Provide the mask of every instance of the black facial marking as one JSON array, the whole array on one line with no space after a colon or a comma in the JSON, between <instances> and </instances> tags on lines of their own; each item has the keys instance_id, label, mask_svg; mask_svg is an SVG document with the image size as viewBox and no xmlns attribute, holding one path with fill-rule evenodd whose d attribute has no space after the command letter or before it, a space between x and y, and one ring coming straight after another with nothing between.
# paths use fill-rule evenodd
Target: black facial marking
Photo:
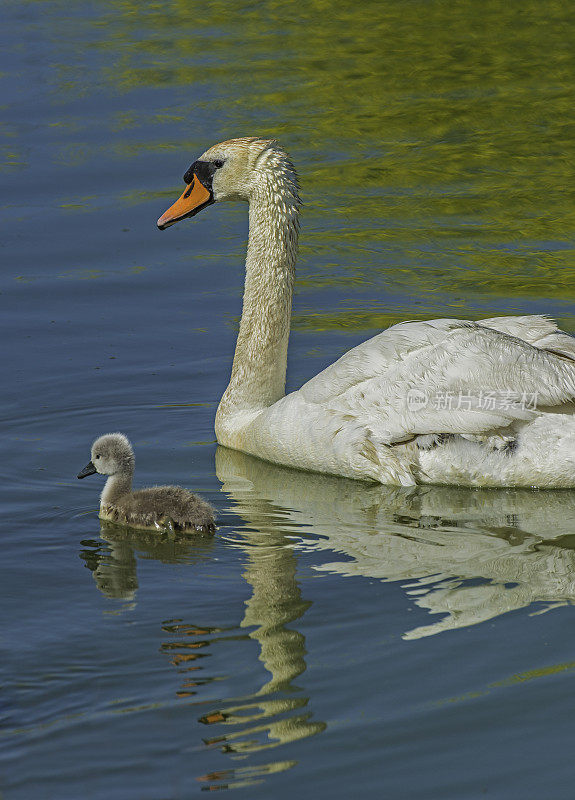
<instances>
[{"instance_id":1,"label":"black facial marking","mask_svg":"<svg viewBox=\"0 0 575 800\"><path fill-rule=\"evenodd\" d=\"M223 165L223 161L216 161L212 162L197 160L190 167L186 172L183 178L184 182L188 184L192 182L195 174L205 188L212 192L212 182L213 176L218 168Z\"/></svg>"}]
</instances>

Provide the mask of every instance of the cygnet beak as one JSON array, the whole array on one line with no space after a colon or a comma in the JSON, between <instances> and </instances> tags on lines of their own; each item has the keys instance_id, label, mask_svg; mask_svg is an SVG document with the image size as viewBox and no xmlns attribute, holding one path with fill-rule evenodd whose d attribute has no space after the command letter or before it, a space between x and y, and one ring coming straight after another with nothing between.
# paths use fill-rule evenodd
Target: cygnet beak
<instances>
[{"instance_id":1,"label":"cygnet beak","mask_svg":"<svg viewBox=\"0 0 575 800\"><path fill-rule=\"evenodd\" d=\"M97 470L91 460L77 476L78 480L84 478L97 472Z\"/></svg>"}]
</instances>

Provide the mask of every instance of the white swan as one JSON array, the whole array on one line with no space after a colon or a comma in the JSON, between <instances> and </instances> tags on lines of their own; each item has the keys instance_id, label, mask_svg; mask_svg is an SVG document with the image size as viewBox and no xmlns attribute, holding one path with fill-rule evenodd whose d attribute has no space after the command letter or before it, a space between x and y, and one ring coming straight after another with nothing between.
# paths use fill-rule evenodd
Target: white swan
<instances>
[{"instance_id":1,"label":"white swan","mask_svg":"<svg viewBox=\"0 0 575 800\"><path fill-rule=\"evenodd\" d=\"M354 348L295 392L285 396L285 379L300 207L297 179L293 164L275 141L244 137L214 145L195 161L183 177L188 186L180 198L157 221L161 230L219 200L243 200L249 202L249 230L243 310L230 380L216 414L216 434L220 444L278 463L302 469L391 484L441 483L477 486L575 487L575 339L559 330L551 320L540 316L502 317L474 322L446 319L398 324Z\"/></svg>"}]
</instances>

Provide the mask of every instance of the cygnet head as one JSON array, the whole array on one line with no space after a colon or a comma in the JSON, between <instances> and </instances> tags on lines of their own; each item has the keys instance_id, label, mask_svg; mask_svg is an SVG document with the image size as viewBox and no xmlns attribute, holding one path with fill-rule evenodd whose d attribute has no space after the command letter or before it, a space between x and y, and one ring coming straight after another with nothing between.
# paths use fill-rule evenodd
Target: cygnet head
<instances>
[{"instance_id":1,"label":"cygnet head","mask_svg":"<svg viewBox=\"0 0 575 800\"><path fill-rule=\"evenodd\" d=\"M121 433L109 433L101 436L94 441L91 450L91 460L77 476L80 479L92 474L98 473L110 476L120 473L125 475L133 473L135 461L132 447L127 437Z\"/></svg>"},{"instance_id":2,"label":"cygnet head","mask_svg":"<svg viewBox=\"0 0 575 800\"><path fill-rule=\"evenodd\" d=\"M276 141L254 137L246 137L226 141L212 146L191 165L183 177L186 189L179 199L158 219L157 225L161 231L185 218L193 216L215 202L240 200L249 201L259 197L289 206L293 205L295 209L300 205L296 172L289 158Z\"/></svg>"}]
</instances>

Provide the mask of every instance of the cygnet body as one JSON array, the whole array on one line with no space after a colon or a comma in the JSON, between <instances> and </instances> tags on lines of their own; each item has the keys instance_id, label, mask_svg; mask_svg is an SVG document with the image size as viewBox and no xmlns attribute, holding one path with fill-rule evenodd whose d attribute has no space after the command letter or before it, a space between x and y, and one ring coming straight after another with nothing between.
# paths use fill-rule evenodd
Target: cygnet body
<instances>
[{"instance_id":1,"label":"cygnet body","mask_svg":"<svg viewBox=\"0 0 575 800\"><path fill-rule=\"evenodd\" d=\"M96 438L91 449L91 460L78 475L78 479L97 473L108 476L100 500L100 519L134 528L164 532L201 533L213 533L215 529L214 509L198 496L179 486L158 486L132 491L132 484L135 462L132 446L126 436L120 433L110 433Z\"/></svg>"}]
</instances>

